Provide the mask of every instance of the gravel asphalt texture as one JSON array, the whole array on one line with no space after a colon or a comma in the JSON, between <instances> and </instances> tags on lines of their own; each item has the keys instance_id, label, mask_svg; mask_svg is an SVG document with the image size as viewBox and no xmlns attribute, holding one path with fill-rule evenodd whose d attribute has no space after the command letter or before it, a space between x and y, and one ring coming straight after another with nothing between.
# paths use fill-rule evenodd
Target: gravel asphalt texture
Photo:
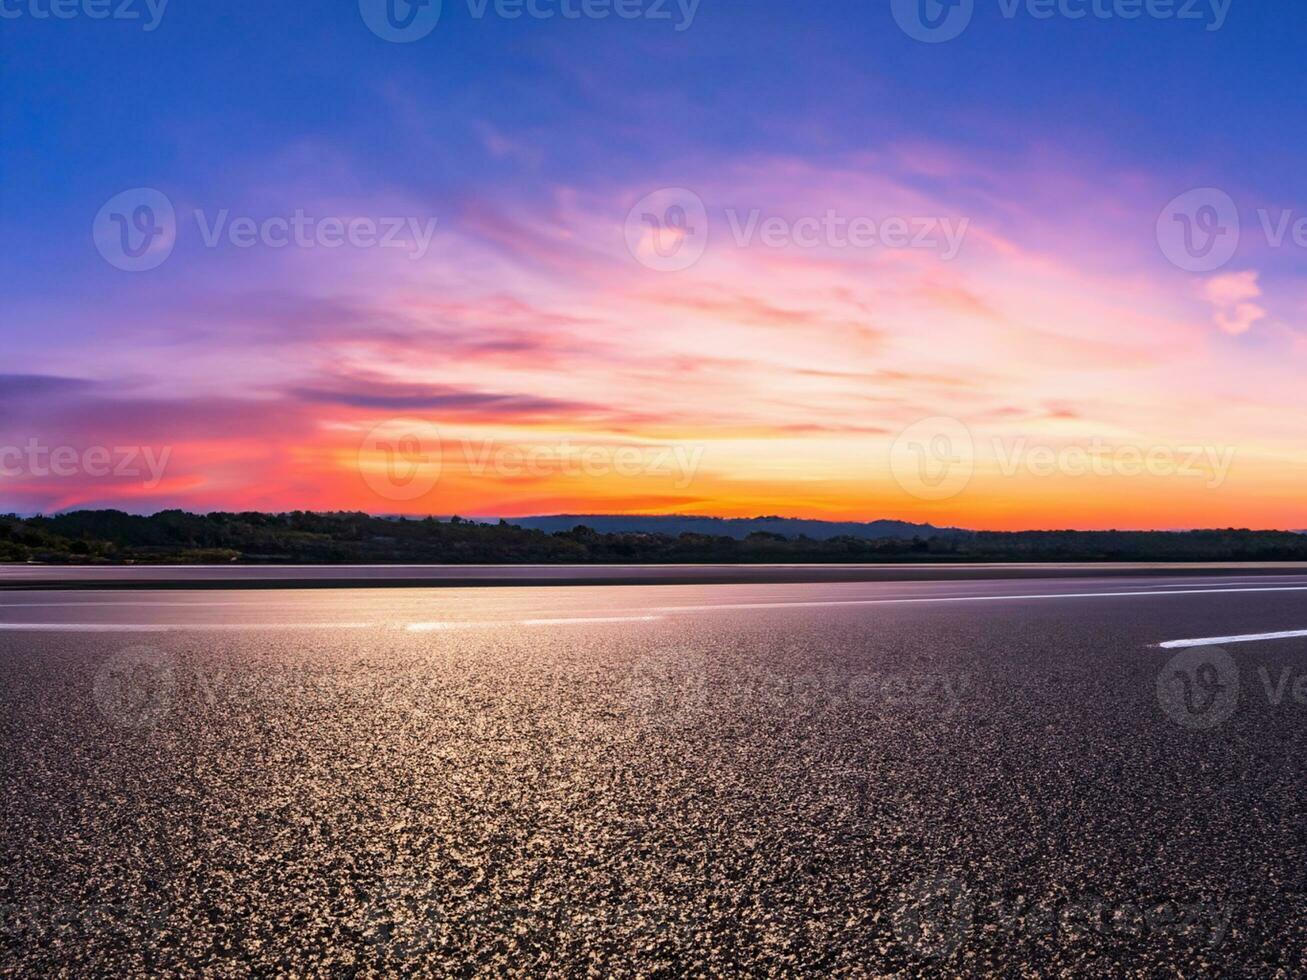
<instances>
[{"instance_id":1,"label":"gravel asphalt texture","mask_svg":"<svg viewBox=\"0 0 1307 980\"><path fill-rule=\"evenodd\" d=\"M1212 715L1186 715L1160 693L1189 662L1153 645L1163 639L1307 626L1304 592L1063 601L738 610L639 622L484 626L466 630L189 630L161 633L0 632L1 856L0 973L7 975L430 975L1295 976L1307 971L1307 735L1307 638L1229 648L1238 700ZM361 593L316 594L321 604L368 603ZM1230 690L1195 668L1200 694ZM239 623L239 598L223 616Z\"/></svg>"}]
</instances>

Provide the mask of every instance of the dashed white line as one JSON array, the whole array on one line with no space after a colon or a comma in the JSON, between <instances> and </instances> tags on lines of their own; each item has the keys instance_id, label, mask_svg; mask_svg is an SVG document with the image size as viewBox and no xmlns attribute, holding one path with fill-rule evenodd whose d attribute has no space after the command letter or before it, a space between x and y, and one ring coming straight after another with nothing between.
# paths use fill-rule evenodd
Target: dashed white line
<instances>
[{"instance_id":1,"label":"dashed white line","mask_svg":"<svg viewBox=\"0 0 1307 980\"><path fill-rule=\"evenodd\" d=\"M684 612L702 610L756 609L769 608L850 606L864 605L999 601L1135 597L1239 593L1297 592L1307 591L1307 586L1281 586L1275 587L1200 589L1179 589L1113 592L1031 594L863 599L804 601L800 602L719 604L695 606L668 606L654 607L661 612Z\"/></svg>"},{"instance_id":2,"label":"dashed white line","mask_svg":"<svg viewBox=\"0 0 1307 980\"><path fill-rule=\"evenodd\" d=\"M1307 585L1281 586L1135 590L1102 592L932 596L729 603L648 607L648 613L640 615L420 622L358 622L150 624L22 623L0 623L0 631L153 632L179 630L210 631L246 631L288 629L374 629L399 628L414 632L426 632L499 626L544 626L654 621L669 613L691 613L724 610L807 608L945 603L1005 602L1033 600L1182 596L1187 595L1307 592ZM1167 641L1172 644L1196 645L1220 642L1249 642L1253 640L1307 636L1307 631L1278 634L1258 634L1245 639L1240 637L1187 641Z\"/></svg>"},{"instance_id":3,"label":"dashed white line","mask_svg":"<svg viewBox=\"0 0 1307 980\"><path fill-rule=\"evenodd\" d=\"M1294 638L1307 637L1307 630L1292 630L1266 633L1203 638L1173 640L1160 643L1160 647L1166 649L1177 649L1234 644Z\"/></svg>"},{"instance_id":4,"label":"dashed white line","mask_svg":"<svg viewBox=\"0 0 1307 980\"><path fill-rule=\"evenodd\" d=\"M321 622L317 623L258 623L236 624L231 623L177 624L104 624L82 623L0 623L0 631L85 632L163 632L189 630L194 631L239 631L325 629L349 629L353 630L373 628L379 625L374 623Z\"/></svg>"}]
</instances>

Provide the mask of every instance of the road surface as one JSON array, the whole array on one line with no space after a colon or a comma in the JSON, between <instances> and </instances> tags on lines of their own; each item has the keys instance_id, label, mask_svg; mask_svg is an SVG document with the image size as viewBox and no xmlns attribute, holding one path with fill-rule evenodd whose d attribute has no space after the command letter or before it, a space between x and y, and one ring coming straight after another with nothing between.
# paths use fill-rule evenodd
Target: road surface
<instances>
[{"instance_id":1,"label":"road surface","mask_svg":"<svg viewBox=\"0 0 1307 980\"><path fill-rule=\"evenodd\" d=\"M1307 574L1307 563L1246 563L1235 566L1211 563L1010 563L966 564L924 562L917 564L864 564L676 565L113 565L79 566L0 563L0 590L62 588L244 588L334 588L615 585L947 581L1011 579L1157 576L1270 575Z\"/></svg>"},{"instance_id":2,"label":"road surface","mask_svg":"<svg viewBox=\"0 0 1307 980\"><path fill-rule=\"evenodd\" d=\"M25 591L0 592L0 727L4 742L0 972L432 972L576 975L669 972L874 976L1005 972L1211 976L1301 974L1307 945L1307 738L1307 575L1265 568L1254 576L1225 571L956 580L440 589Z\"/></svg>"}]
</instances>

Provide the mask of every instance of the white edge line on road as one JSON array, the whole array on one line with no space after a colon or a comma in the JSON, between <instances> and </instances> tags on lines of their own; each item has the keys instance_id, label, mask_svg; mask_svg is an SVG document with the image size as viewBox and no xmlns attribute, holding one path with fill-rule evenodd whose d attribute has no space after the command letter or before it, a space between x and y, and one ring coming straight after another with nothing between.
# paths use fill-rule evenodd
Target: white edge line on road
<instances>
[{"instance_id":1,"label":"white edge line on road","mask_svg":"<svg viewBox=\"0 0 1307 980\"><path fill-rule=\"evenodd\" d=\"M153 633L188 630L199 631L246 631L298 629L368 629L379 625L374 623L324 622L320 623L262 623L240 624L223 623L187 624L99 624L77 623L0 623L0 631L85 632L149 632Z\"/></svg>"},{"instance_id":2,"label":"white edge line on road","mask_svg":"<svg viewBox=\"0 0 1307 980\"><path fill-rule=\"evenodd\" d=\"M1161 643L1157 645L1165 649L1177 649L1264 641L1293 638L1307 637L1307 629L1298 630L1219 637L1174 640Z\"/></svg>"},{"instance_id":3,"label":"white edge line on road","mask_svg":"<svg viewBox=\"0 0 1307 980\"><path fill-rule=\"evenodd\" d=\"M1028 594L867 599L833 600L820 600L784 603L746 603L691 606L670 606L654 607L661 612L689 612L703 610L755 609L770 608L848 606L867 605L964 602L982 602L1146 596L1170 596L1204 594L1286 592L1307 591L1307 586L1281 586L1274 587L1235 588L1078 593Z\"/></svg>"},{"instance_id":4,"label":"white edge line on road","mask_svg":"<svg viewBox=\"0 0 1307 980\"><path fill-rule=\"evenodd\" d=\"M664 617L656 615L616 616L509 620L412 622L404 624L357 622L331 622L220 624L95 624L73 623L0 623L0 631L79 632L146 632L153 633L177 631L241 631L343 629L355 630L396 628L400 624L405 631L416 633L511 626L554 626L658 621Z\"/></svg>"},{"instance_id":5,"label":"white edge line on road","mask_svg":"<svg viewBox=\"0 0 1307 980\"><path fill-rule=\"evenodd\" d=\"M935 603L988 602L1098 598L1175 596L1182 595L1299 592L1307 591L1307 586L1275 586L1268 587L1068 593L864 599L718 604L652 607L652 613L688 613L704 611ZM90 624L0 623L0 631L36 630L40 631L123 632L160 632L172 630L345 629L367 629L385 625L374 623L329 623L212 624ZM618 617L581 617L566 619L531 619L511 621L455 621L405 624L405 629L415 632L468 628L474 625L551 625L651 621L662 617L655 615ZM1214 643L1218 640L1168 641L1172 644L1189 644ZM1281 638L1279 635L1266 634L1255 639ZM1225 638L1223 642L1240 642L1240 638ZM1283 636L1307 636L1307 631Z\"/></svg>"}]
</instances>

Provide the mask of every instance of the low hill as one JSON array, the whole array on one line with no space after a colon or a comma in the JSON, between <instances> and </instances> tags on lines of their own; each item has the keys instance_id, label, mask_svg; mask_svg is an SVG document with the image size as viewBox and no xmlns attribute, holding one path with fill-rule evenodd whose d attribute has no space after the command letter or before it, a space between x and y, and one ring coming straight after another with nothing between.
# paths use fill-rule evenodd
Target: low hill
<instances>
[{"instance_id":1,"label":"low hill","mask_svg":"<svg viewBox=\"0 0 1307 980\"><path fill-rule=\"evenodd\" d=\"M835 522L777 517L773 516L735 519L699 516L663 515L655 516L589 515L542 516L506 519L508 523L521 527L551 533L570 531L581 525L600 533L633 533L669 535L694 534L743 540L756 533L775 534L790 540L804 537L814 540L828 540L845 537L866 540L896 539L943 536L959 532L955 529L890 520L866 522Z\"/></svg>"}]
</instances>

